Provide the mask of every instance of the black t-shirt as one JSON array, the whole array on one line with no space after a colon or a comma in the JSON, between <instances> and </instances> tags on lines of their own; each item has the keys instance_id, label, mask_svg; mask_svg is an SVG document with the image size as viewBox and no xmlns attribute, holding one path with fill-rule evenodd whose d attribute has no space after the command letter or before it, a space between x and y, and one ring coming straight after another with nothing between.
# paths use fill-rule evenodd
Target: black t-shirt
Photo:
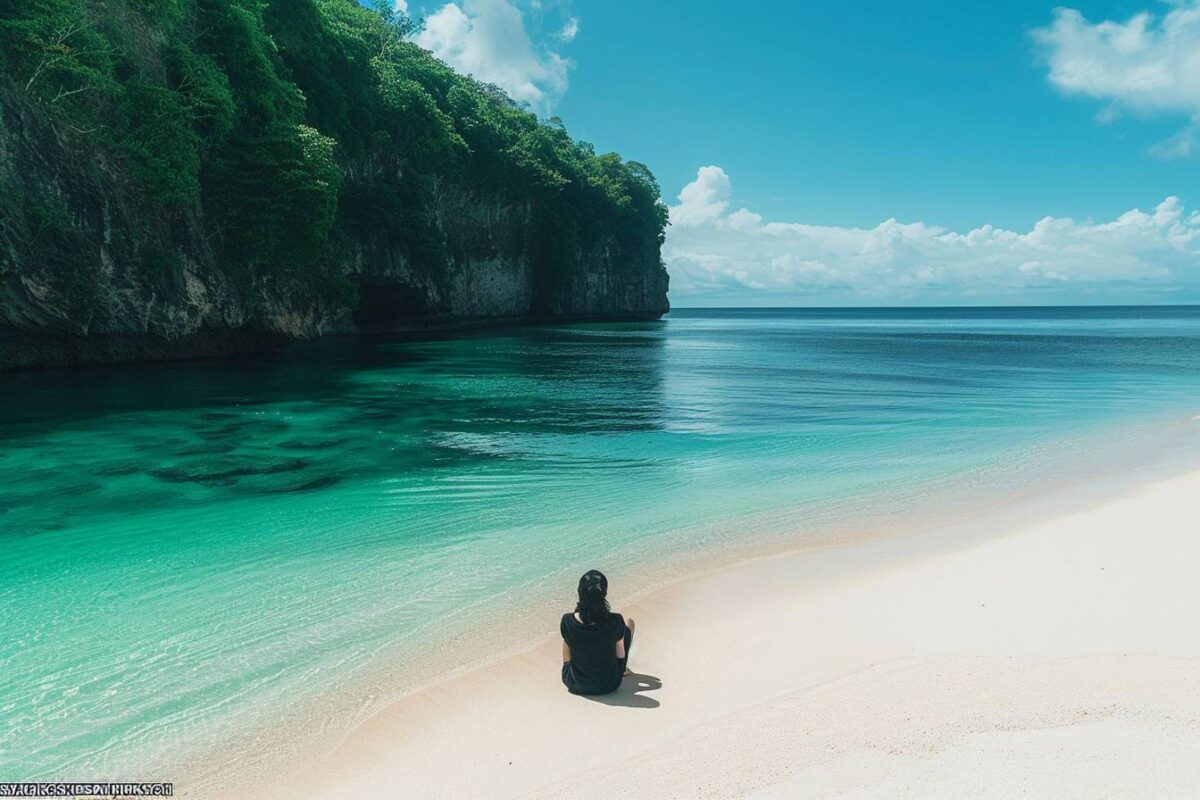
<instances>
[{"instance_id":1,"label":"black t-shirt","mask_svg":"<svg viewBox=\"0 0 1200 800\"><path fill-rule=\"evenodd\" d=\"M562 637L570 649L570 662L564 665L563 680L573 694L599 694L613 691L621 684L622 672L621 665L616 656L616 643L625 637L626 627L623 617L617 613L610 613L606 621L590 625L583 624L572 614L563 614L560 626Z\"/></svg>"}]
</instances>

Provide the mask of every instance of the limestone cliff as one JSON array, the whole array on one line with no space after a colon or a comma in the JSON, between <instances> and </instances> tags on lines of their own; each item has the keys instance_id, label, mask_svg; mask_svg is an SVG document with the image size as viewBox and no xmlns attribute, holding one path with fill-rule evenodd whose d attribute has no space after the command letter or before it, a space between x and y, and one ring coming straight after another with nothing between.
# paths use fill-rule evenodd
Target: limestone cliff
<instances>
[{"instance_id":1,"label":"limestone cliff","mask_svg":"<svg viewBox=\"0 0 1200 800\"><path fill-rule=\"evenodd\" d=\"M436 193L437 230L452 244L449 268L437 274L415 268L382 235L358 234L347 245L343 262L336 265L360 289L350 303L313 295L306 285L293 285L283 276L262 277L246 288L229 277L208 241L204 218L197 208L179 218L156 206L138 188L95 166L104 156L64 137L32 107L23 106L10 87L0 87L0 354L0 369L218 356L273 350L289 342L328 334L389 333L507 320L560 318L655 319L667 311L667 277L656 240L634 253L619 247L611 236L572 253L559 282L540 281L529 250L532 208L529 203L514 204L497 195L478 195L459 186L445 185ZM55 201L38 205L19 202L30 194Z\"/></svg>"}]
</instances>

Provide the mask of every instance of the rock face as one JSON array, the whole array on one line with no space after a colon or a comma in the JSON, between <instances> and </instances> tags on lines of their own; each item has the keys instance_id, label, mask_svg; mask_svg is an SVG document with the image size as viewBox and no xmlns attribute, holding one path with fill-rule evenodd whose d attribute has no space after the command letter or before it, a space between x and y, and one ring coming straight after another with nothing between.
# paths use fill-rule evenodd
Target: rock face
<instances>
[{"instance_id":1,"label":"rock face","mask_svg":"<svg viewBox=\"0 0 1200 800\"><path fill-rule=\"evenodd\" d=\"M332 272L346 276L358 292L314 292L310 286L282 278L247 280L228 273L210 243L215 233L200 207L165 208L148 200L84 135L61 131L10 83L0 81L0 371L93 363L144 361L232 355L273 350L293 341L330 334L393 333L502 321L556 319L656 319L666 312L668 280L656 236L631 247L614 233L558 257L553 277L536 268L531 231L535 208L448 182L438 187L433 214L451 257L440 269L418 268L401 257L382 231L346 227Z\"/></svg>"}]
</instances>

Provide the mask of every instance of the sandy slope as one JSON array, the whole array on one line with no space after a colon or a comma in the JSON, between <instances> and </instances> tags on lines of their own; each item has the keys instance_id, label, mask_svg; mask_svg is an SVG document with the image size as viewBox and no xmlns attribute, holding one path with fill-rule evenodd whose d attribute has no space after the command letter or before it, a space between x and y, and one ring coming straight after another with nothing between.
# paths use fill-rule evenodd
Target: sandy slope
<instances>
[{"instance_id":1,"label":"sandy slope","mask_svg":"<svg viewBox=\"0 0 1200 800\"><path fill-rule=\"evenodd\" d=\"M1200 472L1121 492L1112 484L1092 488L1109 496L1064 516L1068 501L1044 500L972 523L910 536L750 562L659 591L624 611L639 623L631 667L639 674L620 693L602 702L568 696L557 681L559 641L550 636L532 650L407 697L358 728L340 748L289 789L291 796L346 798L415 797L1000 797L1200 798Z\"/></svg>"}]
</instances>

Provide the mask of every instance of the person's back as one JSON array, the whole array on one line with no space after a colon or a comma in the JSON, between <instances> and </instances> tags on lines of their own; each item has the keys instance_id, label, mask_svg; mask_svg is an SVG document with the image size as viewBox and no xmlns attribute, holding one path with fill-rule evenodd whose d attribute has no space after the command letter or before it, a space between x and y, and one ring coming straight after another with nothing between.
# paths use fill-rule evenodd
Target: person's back
<instances>
[{"instance_id":1,"label":"person's back","mask_svg":"<svg viewBox=\"0 0 1200 800\"><path fill-rule=\"evenodd\" d=\"M621 615L610 611L606 598L607 581L601 572L591 570L581 578L579 586L579 602L574 613L564 614L560 623L560 630L563 640L562 680L570 692L577 694L602 694L614 691L619 687L626 668L628 652L632 638L632 619L628 625Z\"/></svg>"}]
</instances>

